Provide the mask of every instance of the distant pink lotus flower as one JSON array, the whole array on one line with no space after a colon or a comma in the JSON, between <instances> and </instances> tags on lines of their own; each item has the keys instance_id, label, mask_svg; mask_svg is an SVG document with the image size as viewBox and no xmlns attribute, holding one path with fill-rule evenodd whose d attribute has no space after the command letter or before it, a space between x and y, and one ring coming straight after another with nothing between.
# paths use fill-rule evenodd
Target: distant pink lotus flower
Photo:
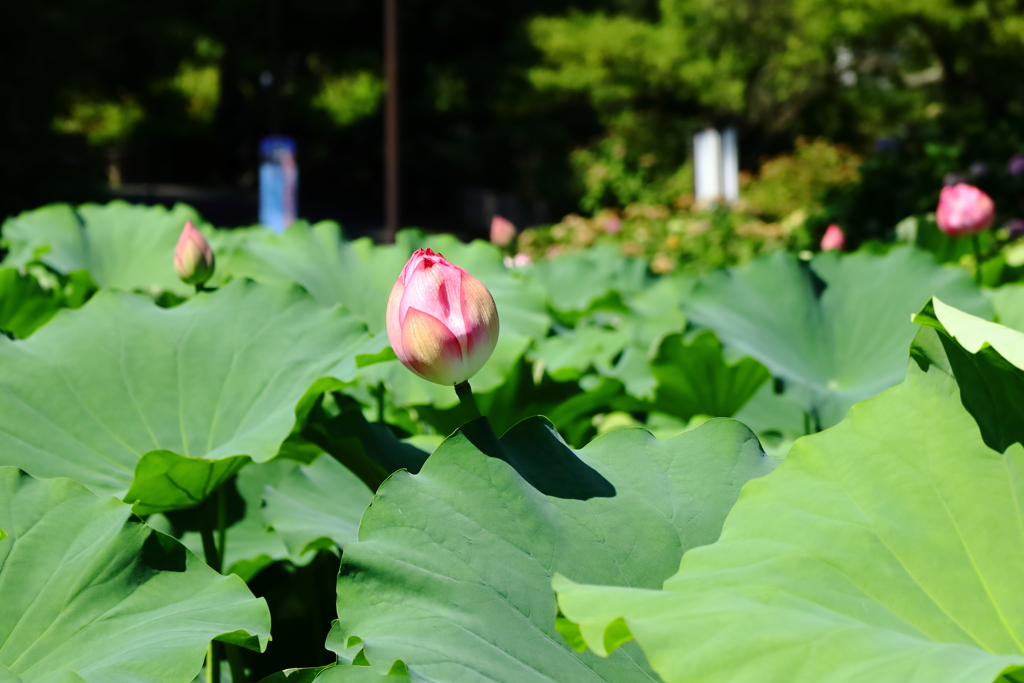
<instances>
[{"instance_id":1,"label":"distant pink lotus flower","mask_svg":"<svg viewBox=\"0 0 1024 683\"><path fill-rule=\"evenodd\" d=\"M494 215L490 227L490 241L497 246L502 247L508 246L514 239L516 235L516 227L512 222L499 215Z\"/></svg>"},{"instance_id":2,"label":"distant pink lotus flower","mask_svg":"<svg viewBox=\"0 0 1024 683\"><path fill-rule=\"evenodd\" d=\"M174 259L174 268L180 279L187 284L194 285L202 285L212 276L215 264L214 254L209 244L205 238L195 227L191 221L187 221L181 234L175 250Z\"/></svg>"},{"instance_id":3,"label":"distant pink lotus flower","mask_svg":"<svg viewBox=\"0 0 1024 683\"><path fill-rule=\"evenodd\" d=\"M468 272L428 249L420 249L413 254L401 272L391 292L386 309L386 329L393 350L403 365L420 377L439 384L456 385L468 380L483 366L494 350L499 335L499 320L494 300L485 286Z\"/></svg>"},{"instance_id":4,"label":"distant pink lotus flower","mask_svg":"<svg viewBox=\"0 0 1024 683\"><path fill-rule=\"evenodd\" d=\"M984 192L976 187L965 183L960 183L942 188L936 214L936 218L939 228L946 234L952 237L968 236L982 232L991 226L995 218L994 201Z\"/></svg>"},{"instance_id":5,"label":"distant pink lotus flower","mask_svg":"<svg viewBox=\"0 0 1024 683\"><path fill-rule=\"evenodd\" d=\"M845 245L845 235L842 229L837 224L830 224L827 228L821 240L820 247L821 251L842 250Z\"/></svg>"},{"instance_id":6,"label":"distant pink lotus flower","mask_svg":"<svg viewBox=\"0 0 1024 683\"><path fill-rule=\"evenodd\" d=\"M622 228L622 222L618 217L610 216L604 222L604 231L609 234L612 234L620 232Z\"/></svg>"}]
</instances>

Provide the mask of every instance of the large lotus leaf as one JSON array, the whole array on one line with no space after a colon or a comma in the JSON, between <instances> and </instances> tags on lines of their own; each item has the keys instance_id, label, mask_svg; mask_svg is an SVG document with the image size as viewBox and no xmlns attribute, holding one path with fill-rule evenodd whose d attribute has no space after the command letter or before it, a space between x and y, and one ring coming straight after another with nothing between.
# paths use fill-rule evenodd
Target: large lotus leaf
<instances>
[{"instance_id":1,"label":"large lotus leaf","mask_svg":"<svg viewBox=\"0 0 1024 683\"><path fill-rule=\"evenodd\" d=\"M334 392L311 409L301 436L335 458L372 490L376 490L391 472L401 469L418 472L428 453L398 439L386 424L368 422L364 416L362 406L353 398ZM454 431L456 424L449 431Z\"/></svg>"},{"instance_id":2,"label":"large lotus leaf","mask_svg":"<svg viewBox=\"0 0 1024 683\"><path fill-rule=\"evenodd\" d=\"M562 334L538 340L538 348L532 355L533 361L554 379L561 382L577 380L585 373L592 368L608 372L612 369L614 362L629 342L629 331L620 329L606 329L590 325L580 325L575 329L569 330Z\"/></svg>"},{"instance_id":3,"label":"large lotus leaf","mask_svg":"<svg viewBox=\"0 0 1024 683\"><path fill-rule=\"evenodd\" d=\"M1024 333L964 313L935 298L915 317L915 321L938 330L943 353L935 354L923 343L913 350L918 361L937 362L954 375L960 388L963 404L977 421L986 444L1001 453L1014 443L1024 443Z\"/></svg>"},{"instance_id":4,"label":"large lotus leaf","mask_svg":"<svg viewBox=\"0 0 1024 683\"><path fill-rule=\"evenodd\" d=\"M809 416L794 402L787 399L785 395L776 392L777 387L775 382L769 382L764 384L744 406L732 416L749 427L758 434L764 446L766 434L776 438L791 440L813 432L813 427L810 423Z\"/></svg>"},{"instance_id":5,"label":"large lotus leaf","mask_svg":"<svg viewBox=\"0 0 1024 683\"><path fill-rule=\"evenodd\" d=\"M23 269L32 262L39 261L61 273L86 269L88 265L85 255L86 247L81 220L72 206L65 204L52 204L8 218L2 226L0 242L8 251L2 265Z\"/></svg>"},{"instance_id":6,"label":"large lotus leaf","mask_svg":"<svg viewBox=\"0 0 1024 683\"><path fill-rule=\"evenodd\" d=\"M295 285L266 286L239 280L216 292L201 294L182 306L163 310L139 295L103 290L79 311L64 311L27 341L13 342L0 337L0 452L3 463L18 466L38 477L67 476L100 493L112 493L139 504L139 513L194 506L249 459L261 462L273 458L295 425L299 401L338 380L317 381L332 376L345 379L355 371L352 353L365 337L365 327L342 310L322 308Z\"/></svg>"},{"instance_id":7,"label":"large lotus leaf","mask_svg":"<svg viewBox=\"0 0 1024 683\"><path fill-rule=\"evenodd\" d=\"M648 366L648 356L666 335L684 331L686 322L680 306L680 281L665 278L624 300L617 295L594 304L592 310L577 321L574 328L561 330L559 334L535 340L536 349L530 356L556 381L576 380L592 369L601 375L622 381L630 395L640 399L653 399L657 382Z\"/></svg>"},{"instance_id":8,"label":"large lotus leaf","mask_svg":"<svg viewBox=\"0 0 1024 683\"><path fill-rule=\"evenodd\" d=\"M335 459L326 454L321 456L310 465L299 466L276 483L265 485L263 516L267 524L281 537L292 554L298 556L321 549L343 548L356 539L360 518L372 497L372 493L362 481Z\"/></svg>"},{"instance_id":9,"label":"large lotus leaf","mask_svg":"<svg viewBox=\"0 0 1024 683\"><path fill-rule=\"evenodd\" d=\"M17 268L0 268L0 332L10 333L23 340L51 319L62 306L62 298L56 292L44 290L32 275L22 274Z\"/></svg>"},{"instance_id":10,"label":"large lotus leaf","mask_svg":"<svg viewBox=\"0 0 1024 683\"><path fill-rule=\"evenodd\" d=\"M495 449L480 439L480 422L471 423L444 442L429 458L418 475L397 472L383 484L362 517L358 541L346 546L338 586L338 623L327 644L337 652L361 643L360 658L385 673L396 660L403 660L414 680L463 681L652 681L653 675L637 648L627 648L606 660L572 651L555 630L555 607L549 579L556 571L583 580L628 586L656 587L676 569L684 550L714 541L743 483L771 469L755 438L743 425L730 420L715 420L670 441L660 442L643 430L620 430L599 438L575 455L554 438L549 422L533 417L509 431L500 441L502 459L484 454ZM545 495L518 474L523 471L540 488L571 488L588 464L614 486L613 494L581 500Z\"/></svg>"},{"instance_id":11,"label":"large lotus leaf","mask_svg":"<svg viewBox=\"0 0 1024 683\"><path fill-rule=\"evenodd\" d=\"M863 253L840 256L834 253L818 254L808 265L791 255L779 252L732 270L712 273L699 283L683 303L690 320L714 330L728 347L763 362L775 376L784 379L787 393L824 428L839 422L850 406L899 383L906 374L906 350L917 329L909 320L933 294L971 313L991 318L991 306L963 270L936 264L930 255L907 245L880 256Z\"/></svg>"},{"instance_id":12,"label":"large lotus leaf","mask_svg":"<svg viewBox=\"0 0 1024 683\"><path fill-rule=\"evenodd\" d=\"M545 336L551 322L544 310L545 296L541 288L527 284L512 274L502 263L500 252L491 245L479 241L466 245L448 235L428 236L410 230L399 232L395 246L376 246L367 238L346 242L336 222L321 222L312 226L298 221L279 236L250 241L242 247L248 256L236 254L230 266L235 274L266 282L289 280L300 284L324 305L342 304L365 322L372 333L383 334L387 299L402 268L414 250L429 247L470 272L487 286L495 300L501 325L498 346L489 361L474 378L473 385L479 391L488 391L501 384L532 339ZM435 385L412 374L396 362L366 367L361 374L363 383L374 386L383 381L388 388L391 400L399 405L433 404L449 406L458 403L452 388Z\"/></svg>"},{"instance_id":13,"label":"large lotus leaf","mask_svg":"<svg viewBox=\"0 0 1024 683\"><path fill-rule=\"evenodd\" d=\"M641 591L557 582L560 606L590 647L604 652L634 635L664 681L715 681L923 683L927 681L989 683L1005 672L1024 667L1024 596L1019 589L1024 562L1021 503L1024 494L1024 447L1017 443L1001 454L987 447L973 418L963 409L955 380L934 362L924 370L912 362L905 383L854 407L836 428L798 440L777 472L745 487L716 544L688 553L662 591ZM924 329L918 341L941 353L934 331Z\"/></svg>"},{"instance_id":14,"label":"large lotus leaf","mask_svg":"<svg viewBox=\"0 0 1024 683\"><path fill-rule=\"evenodd\" d=\"M481 413L487 415L496 432L503 433L530 416L545 415L570 445L581 447L591 440L596 431L593 419L596 415L615 411L640 412L650 410L650 405L628 394L619 379L588 376L581 382L558 382L523 358L500 387L490 392L477 394L476 399ZM416 407L418 417L432 426L440 434L450 434L473 417L460 405L444 409L429 405Z\"/></svg>"},{"instance_id":15,"label":"large lotus leaf","mask_svg":"<svg viewBox=\"0 0 1024 683\"><path fill-rule=\"evenodd\" d=\"M287 560L298 567L308 564L320 548L335 552L355 539L360 517L373 494L356 476L329 455L322 454L309 465L284 459L249 465L238 473L228 494L226 539L223 564L227 572L237 574L247 582L276 560ZM198 517L203 507L148 518L149 524L178 537L184 545L199 556L203 556L203 545L199 530L201 521Z\"/></svg>"},{"instance_id":16,"label":"large lotus leaf","mask_svg":"<svg viewBox=\"0 0 1024 683\"><path fill-rule=\"evenodd\" d=\"M997 321L1007 327L1024 332L1024 285L1006 285L993 290L986 290L992 302Z\"/></svg>"},{"instance_id":17,"label":"large lotus leaf","mask_svg":"<svg viewBox=\"0 0 1024 683\"><path fill-rule=\"evenodd\" d=\"M130 507L110 497L99 497L69 479L36 480L11 466L0 468L0 525L11 535L0 542L0 680L31 682L76 680L88 683L189 683L199 671L211 638L262 652L270 635L270 615L265 600L254 598L239 577L219 575L173 539L146 526L132 515Z\"/></svg>"},{"instance_id":18,"label":"large lotus leaf","mask_svg":"<svg viewBox=\"0 0 1024 683\"><path fill-rule=\"evenodd\" d=\"M663 339L650 363L652 373L657 381L654 405L656 410L688 420L696 415L730 417L736 414L770 377L768 370L759 362L751 358L742 358L731 364L723 357L720 342L711 331L702 331L687 342L681 334L672 334Z\"/></svg>"},{"instance_id":19,"label":"large lotus leaf","mask_svg":"<svg viewBox=\"0 0 1024 683\"><path fill-rule=\"evenodd\" d=\"M625 258L615 246L602 245L587 250L562 255L552 260L536 264L532 269L531 278L542 285L546 291L552 308L568 322L573 322L586 313L598 302L609 297L629 298L649 285L646 262L640 258Z\"/></svg>"},{"instance_id":20,"label":"large lotus leaf","mask_svg":"<svg viewBox=\"0 0 1024 683\"><path fill-rule=\"evenodd\" d=\"M411 680L402 662L396 662L396 666L390 671L383 673L366 665L359 666L342 665L302 669L293 669L277 673L263 679L258 683L312 683L317 680L321 683L407 683Z\"/></svg>"},{"instance_id":21,"label":"large lotus leaf","mask_svg":"<svg viewBox=\"0 0 1024 683\"><path fill-rule=\"evenodd\" d=\"M242 469L234 479L225 484L227 519L225 547L219 549L225 573L236 574L248 583L262 570L279 560L289 560L298 566L312 559L290 554L281 536L267 526L262 513L265 487L285 478L300 466L296 461L279 458L265 463L252 463ZM204 557L204 549L200 531L203 515L208 514L206 506L152 515L147 518L148 525L175 537L197 556Z\"/></svg>"},{"instance_id":22,"label":"large lotus leaf","mask_svg":"<svg viewBox=\"0 0 1024 683\"><path fill-rule=\"evenodd\" d=\"M56 205L22 215L5 225L4 238L11 246L14 265L23 265L25 254L37 254L37 260L62 274L86 269L99 287L127 290L140 290L153 294L168 291L185 297L194 289L180 281L173 268L173 253L185 221L202 222L195 210L185 204L177 204L170 210L160 206L131 205L122 201L114 201L105 205L85 204L73 210L65 205Z\"/></svg>"}]
</instances>

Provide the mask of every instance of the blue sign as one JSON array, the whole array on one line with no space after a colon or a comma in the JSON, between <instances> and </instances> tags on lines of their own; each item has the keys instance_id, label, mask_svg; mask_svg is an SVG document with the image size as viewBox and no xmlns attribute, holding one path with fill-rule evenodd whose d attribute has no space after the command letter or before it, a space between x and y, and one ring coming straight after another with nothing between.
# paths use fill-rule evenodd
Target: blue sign
<instances>
[{"instance_id":1,"label":"blue sign","mask_svg":"<svg viewBox=\"0 0 1024 683\"><path fill-rule=\"evenodd\" d=\"M262 140L260 146L260 169L259 222L279 233L297 219L297 194L298 170L295 158L296 145L293 139L280 136L269 136Z\"/></svg>"}]
</instances>

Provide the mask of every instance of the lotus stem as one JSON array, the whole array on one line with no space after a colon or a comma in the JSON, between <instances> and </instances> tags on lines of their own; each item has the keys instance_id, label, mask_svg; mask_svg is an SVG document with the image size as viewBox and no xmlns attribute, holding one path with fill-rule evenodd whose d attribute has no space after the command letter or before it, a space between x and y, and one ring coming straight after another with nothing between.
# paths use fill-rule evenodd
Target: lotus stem
<instances>
[{"instance_id":1,"label":"lotus stem","mask_svg":"<svg viewBox=\"0 0 1024 683\"><path fill-rule=\"evenodd\" d=\"M204 503L200 512L200 529L206 563L217 572L221 574L226 542L226 496L223 483ZM206 673L207 683L220 683L220 663L223 648L212 640L208 646L206 662ZM241 683L244 679L236 679ZM232 666L232 673L236 668Z\"/></svg>"},{"instance_id":2,"label":"lotus stem","mask_svg":"<svg viewBox=\"0 0 1024 683\"><path fill-rule=\"evenodd\" d=\"M227 659L231 673L232 683L246 683L248 680L242 659L242 652L238 646L226 643L222 643L221 645Z\"/></svg>"},{"instance_id":3,"label":"lotus stem","mask_svg":"<svg viewBox=\"0 0 1024 683\"><path fill-rule=\"evenodd\" d=\"M481 417L481 415L468 380L454 385L455 390L462 405L469 411L471 419L475 419Z\"/></svg>"},{"instance_id":4,"label":"lotus stem","mask_svg":"<svg viewBox=\"0 0 1024 683\"><path fill-rule=\"evenodd\" d=\"M216 655L215 650L215 641L211 641L208 646L206 661L206 673L207 683L220 683L220 674L219 659Z\"/></svg>"},{"instance_id":5,"label":"lotus stem","mask_svg":"<svg viewBox=\"0 0 1024 683\"><path fill-rule=\"evenodd\" d=\"M223 566L226 555L227 512L227 497L224 484L221 484L216 491L217 528L218 532L217 545L218 565L215 569L222 573L224 568Z\"/></svg>"},{"instance_id":6,"label":"lotus stem","mask_svg":"<svg viewBox=\"0 0 1024 683\"><path fill-rule=\"evenodd\" d=\"M208 498L203 504L200 514L200 530L203 546L205 562L216 571L220 572L221 563L215 538L214 527L217 522L217 512L214 501Z\"/></svg>"},{"instance_id":7,"label":"lotus stem","mask_svg":"<svg viewBox=\"0 0 1024 683\"><path fill-rule=\"evenodd\" d=\"M981 252L979 236L975 233L972 237L973 248L976 262L975 279L979 287L982 285L982 265L984 260Z\"/></svg>"},{"instance_id":8,"label":"lotus stem","mask_svg":"<svg viewBox=\"0 0 1024 683\"><path fill-rule=\"evenodd\" d=\"M377 423L384 424L385 404L385 387L383 382L380 382L376 388L377 410Z\"/></svg>"}]
</instances>

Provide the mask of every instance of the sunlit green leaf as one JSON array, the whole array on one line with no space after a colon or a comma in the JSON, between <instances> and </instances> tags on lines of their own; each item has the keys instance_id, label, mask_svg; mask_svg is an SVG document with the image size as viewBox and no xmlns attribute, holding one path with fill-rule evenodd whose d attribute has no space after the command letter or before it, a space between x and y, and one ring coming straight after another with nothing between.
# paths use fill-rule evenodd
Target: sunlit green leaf
<instances>
[{"instance_id":1,"label":"sunlit green leaf","mask_svg":"<svg viewBox=\"0 0 1024 683\"><path fill-rule=\"evenodd\" d=\"M779 252L730 271L711 273L684 300L684 309L691 320L714 331L728 347L763 362L775 376L784 380L786 394L808 412L818 427L835 425L852 405L899 383L906 374L906 351L917 329L909 320L931 296L937 296L968 312L990 317L991 307L964 270L937 265L931 255L911 247L900 247L882 256L859 253L842 256L830 252L819 254L809 263L803 263L795 256Z\"/></svg>"},{"instance_id":2,"label":"sunlit green leaf","mask_svg":"<svg viewBox=\"0 0 1024 683\"><path fill-rule=\"evenodd\" d=\"M219 575L173 539L146 526L131 514L130 507L110 497L99 497L68 479L37 480L11 467L0 467L0 525L11 535L0 541L0 662L0 680L50 681L190 683L201 668L211 638L262 652L269 638L270 615L264 600L254 598L239 577Z\"/></svg>"},{"instance_id":3,"label":"sunlit green leaf","mask_svg":"<svg viewBox=\"0 0 1024 683\"><path fill-rule=\"evenodd\" d=\"M366 662L385 672L397 660L403 660L415 680L568 681L652 681L653 673L632 645L607 660L572 650L555 630L555 608L549 580L555 571L583 580L630 586L656 587L676 569L684 550L714 541L743 483L772 469L750 431L732 420L715 420L670 441L660 443L643 430L620 430L599 438L575 455L554 438L546 421L536 418L521 423L497 442L480 431L481 422L474 422L452 436L431 455L417 476L400 471L385 481L362 518L358 541L346 546L338 589L339 623L328 642L339 653L358 636ZM610 492L597 482L583 484L591 466L614 488ZM592 486L599 497L579 496Z\"/></svg>"},{"instance_id":4,"label":"sunlit green leaf","mask_svg":"<svg viewBox=\"0 0 1024 683\"><path fill-rule=\"evenodd\" d=\"M261 462L274 457L296 423L296 413L304 399L339 383L334 377L349 378L356 372L351 354L365 337L364 326L342 311L322 308L296 286L266 286L240 281L172 309L162 309L140 296L103 290L81 310L64 312L25 342L0 339L0 461L43 477L68 476L97 492L124 496L143 513L194 506L250 459Z\"/></svg>"},{"instance_id":5,"label":"sunlit green leaf","mask_svg":"<svg viewBox=\"0 0 1024 683\"><path fill-rule=\"evenodd\" d=\"M1003 454L987 447L973 417L964 409L955 379L944 371L936 332L924 329L917 340L934 362L911 365L906 382L853 408L839 426L798 441L776 473L748 485L733 509L717 543L685 555L678 573L660 591L582 585L558 578L559 605L594 651L609 652L624 637L634 636L665 682L758 680L816 683L835 681L991 683L1004 673L1024 668L1024 598L1018 588L1024 553L1020 500L1024 497L1024 447L1015 442Z\"/></svg>"}]
</instances>

